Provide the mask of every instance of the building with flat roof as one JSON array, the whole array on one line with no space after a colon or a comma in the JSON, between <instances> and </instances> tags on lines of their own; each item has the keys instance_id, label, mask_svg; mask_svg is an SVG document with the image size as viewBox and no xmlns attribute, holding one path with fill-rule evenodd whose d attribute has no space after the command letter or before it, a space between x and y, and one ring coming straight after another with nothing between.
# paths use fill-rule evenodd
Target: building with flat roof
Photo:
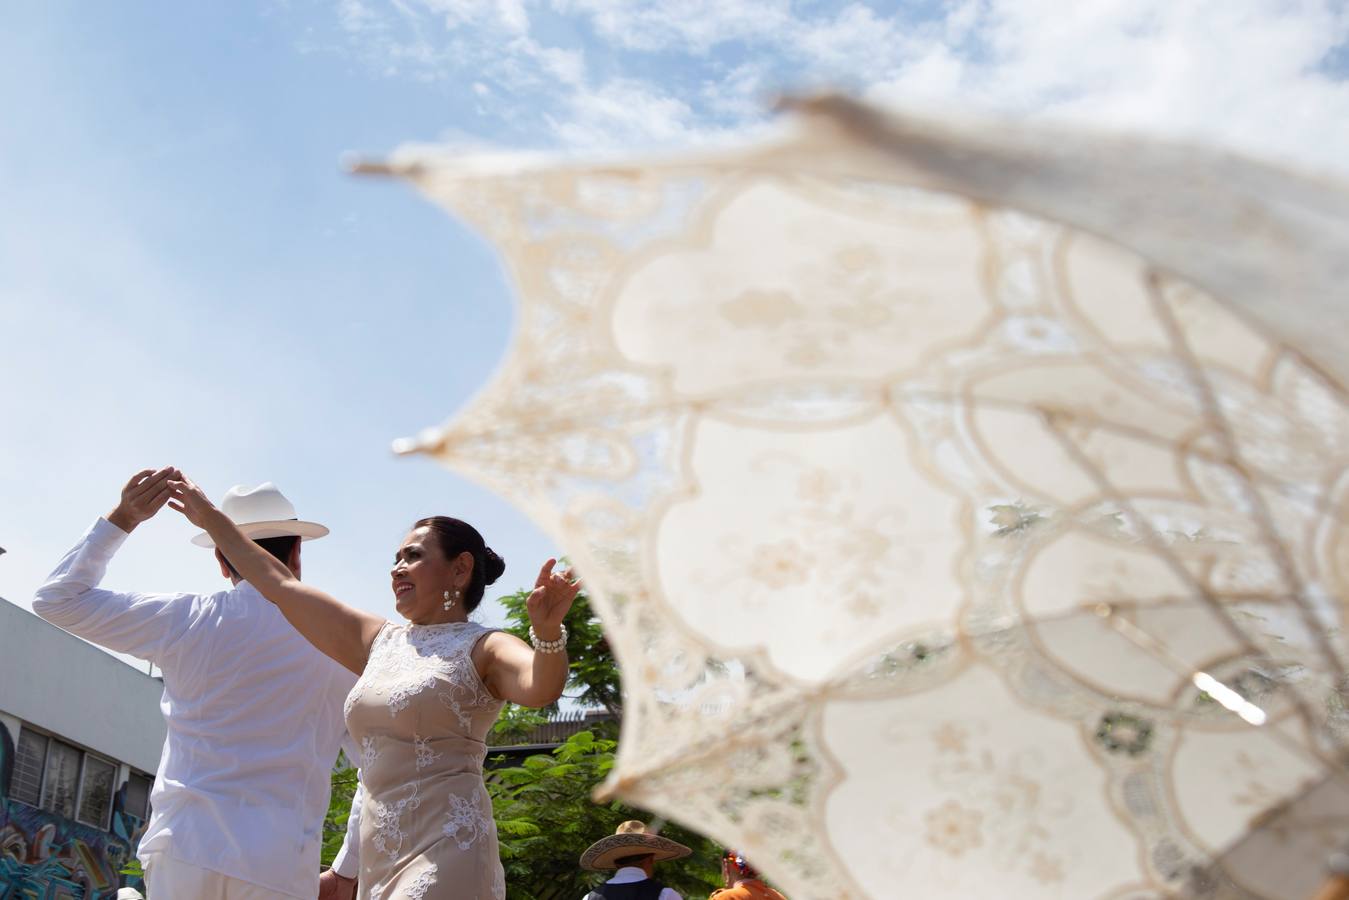
<instances>
[{"instance_id":1,"label":"building with flat roof","mask_svg":"<svg viewBox=\"0 0 1349 900\"><path fill-rule=\"evenodd\" d=\"M119 886L138 884L140 879L119 874L131 859L149 813L149 797L167 729L159 706L163 688L161 681L126 664L15 605L0 599L0 898L39 897L52 900L112 900Z\"/></svg>"}]
</instances>

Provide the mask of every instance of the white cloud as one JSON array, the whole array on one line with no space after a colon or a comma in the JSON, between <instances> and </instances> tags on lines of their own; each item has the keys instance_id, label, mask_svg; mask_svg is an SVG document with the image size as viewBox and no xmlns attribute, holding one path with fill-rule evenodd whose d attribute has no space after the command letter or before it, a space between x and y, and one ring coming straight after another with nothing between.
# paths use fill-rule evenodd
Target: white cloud
<instances>
[{"instance_id":1,"label":"white cloud","mask_svg":"<svg viewBox=\"0 0 1349 900\"><path fill-rule=\"evenodd\" d=\"M698 139L697 119L691 107L685 102L639 81L619 79L609 82L597 88L578 91L567 97L564 116L550 114L546 117L558 139L566 146L588 150L604 150L616 147L653 144L687 143Z\"/></svg>"},{"instance_id":2,"label":"white cloud","mask_svg":"<svg viewBox=\"0 0 1349 900\"><path fill-rule=\"evenodd\" d=\"M417 16L419 8L441 19L446 27L451 29L466 26L484 26L490 29L516 34L524 34L529 31L530 23L528 15L521 0L395 0L401 12L407 16Z\"/></svg>"},{"instance_id":3,"label":"white cloud","mask_svg":"<svg viewBox=\"0 0 1349 900\"><path fill-rule=\"evenodd\" d=\"M941 35L932 35L910 61L866 89L872 97L902 104L941 105L962 104L1022 114L1044 115L1101 125L1208 138L1253 151L1340 166L1349 158L1349 88L1344 73L1332 77L1322 66L1331 50L1349 38L1349 16L1327 3L1209 0L1180 4L1156 0L1065 5L1047 0L997 0L982 8L964 32L984 48L979 54L960 53Z\"/></svg>"},{"instance_id":4,"label":"white cloud","mask_svg":"<svg viewBox=\"0 0 1349 900\"><path fill-rule=\"evenodd\" d=\"M343 29L349 33L358 34L381 29L382 22L378 14L369 6L361 0L340 0L337 9L339 20Z\"/></svg>"},{"instance_id":5,"label":"white cloud","mask_svg":"<svg viewBox=\"0 0 1349 900\"><path fill-rule=\"evenodd\" d=\"M781 87L773 83L765 66L758 63L742 63L720 77L709 77L702 82L699 98L704 108L714 115L726 119L748 121L762 115L764 110L773 99L773 93Z\"/></svg>"},{"instance_id":6,"label":"white cloud","mask_svg":"<svg viewBox=\"0 0 1349 900\"><path fill-rule=\"evenodd\" d=\"M918 14L884 13L866 3L792 3L785 0L669 0L660 4L617 0L517 0L505 4L464 0L397 0L381 7L372 0L341 0L337 16L351 46L385 73L421 78L460 78L483 116L535 131L520 141L586 147L635 147L694 141L738 123L749 124L765 117L765 102L780 90L836 86L909 107L983 109L1213 139L1248 150L1345 168L1349 159L1349 89L1345 72L1330 73L1325 61L1349 39L1349 11L1330 0L1104 0L1067 4L1054 0L957 0ZM564 16L568 45L545 44L535 23Z\"/></svg>"},{"instance_id":7,"label":"white cloud","mask_svg":"<svg viewBox=\"0 0 1349 900\"><path fill-rule=\"evenodd\" d=\"M786 0L671 0L654 3L637 3L626 0L553 0L552 7L563 14L576 14L589 20L599 37L617 46L640 51L674 50L702 54L719 44L736 41L760 42L792 37L799 23Z\"/></svg>"}]
</instances>

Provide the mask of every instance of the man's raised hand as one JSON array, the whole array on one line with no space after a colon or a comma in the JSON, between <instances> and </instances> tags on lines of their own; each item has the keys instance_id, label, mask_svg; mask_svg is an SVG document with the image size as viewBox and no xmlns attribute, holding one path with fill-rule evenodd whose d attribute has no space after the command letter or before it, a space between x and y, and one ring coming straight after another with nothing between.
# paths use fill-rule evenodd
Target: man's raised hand
<instances>
[{"instance_id":1,"label":"man's raised hand","mask_svg":"<svg viewBox=\"0 0 1349 900\"><path fill-rule=\"evenodd\" d=\"M125 532L130 533L136 526L154 516L170 497L173 490L169 479L182 476L175 467L165 467L157 470L145 469L133 475L122 490L119 504L107 515L107 520Z\"/></svg>"}]
</instances>

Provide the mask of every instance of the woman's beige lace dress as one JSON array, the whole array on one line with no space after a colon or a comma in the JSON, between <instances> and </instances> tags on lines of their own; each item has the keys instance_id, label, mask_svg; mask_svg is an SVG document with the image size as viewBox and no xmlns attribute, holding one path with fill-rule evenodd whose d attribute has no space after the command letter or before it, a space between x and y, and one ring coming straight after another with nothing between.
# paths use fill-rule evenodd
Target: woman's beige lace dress
<instances>
[{"instance_id":1,"label":"woman's beige lace dress","mask_svg":"<svg viewBox=\"0 0 1349 900\"><path fill-rule=\"evenodd\" d=\"M504 900L505 887L492 808L482 777L486 735L503 705L484 687L470 656L476 643L493 630L472 622L422 626L386 624L375 639L365 671L345 701L347 728L361 750L360 767L366 795L360 819L360 900L421 900L451 896L460 900Z\"/></svg>"}]
</instances>

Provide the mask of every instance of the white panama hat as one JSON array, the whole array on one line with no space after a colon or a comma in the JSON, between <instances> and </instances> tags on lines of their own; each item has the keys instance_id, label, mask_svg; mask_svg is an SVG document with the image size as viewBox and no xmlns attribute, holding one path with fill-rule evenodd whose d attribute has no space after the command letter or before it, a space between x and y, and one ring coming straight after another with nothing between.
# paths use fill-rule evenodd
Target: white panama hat
<instances>
[{"instance_id":1,"label":"white panama hat","mask_svg":"<svg viewBox=\"0 0 1349 900\"><path fill-rule=\"evenodd\" d=\"M236 524L245 535L254 540L275 537L298 536L305 541L325 536L330 532L327 527L317 523L298 520L293 504L270 481L251 488L240 485L231 487L219 504L221 511ZM197 546L213 548L216 544L206 531L192 537L191 542Z\"/></svg>"}]
</instances>

